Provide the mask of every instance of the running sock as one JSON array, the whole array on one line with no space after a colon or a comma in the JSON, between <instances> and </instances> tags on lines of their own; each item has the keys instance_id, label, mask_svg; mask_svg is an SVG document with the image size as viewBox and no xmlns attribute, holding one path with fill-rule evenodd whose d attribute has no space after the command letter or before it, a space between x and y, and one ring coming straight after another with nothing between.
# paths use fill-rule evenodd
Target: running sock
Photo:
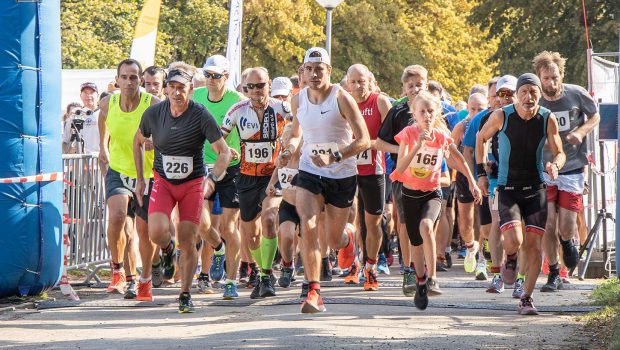
<instances>
[{"instance_id":1,"label":"running sock","mask_svg":"<svg viewBox=\"0 0 620 350\"><path fill-rule=\"evenodd\" d=\"M241 261L240 266L240 271L248 271L249 265L249 263L245 261Z\"/></svg>"},{"instance_id":2,"label":"running sock","mask_svg":"<svg viewBox=\"0 0 620 350\"><path fill-rule=\"evenodd\" d=\"M112 262L112 266L113 272L120 272L123 266L123 262L120 262L116 263Z\"/></svg>"},{"instance_id":3,"label":"running sock","mask_svg":"<svg viewBox=\"0 0 620 350\"><path fill-rule=\"evenodd\" d=\"M517 279L525 280L525 275L523 274L518 273L517 275Z\"/></svg>"},{"instance_id":4,"label":"running sock","mask_svg":"<svg viewBox=\"0 0 620 350\"><path fill-rule=\"evenodd\" d=\"M309 284L309 290L314 290L320 293L320 282L314 281L310 281Z\"/></svg>"},{"instance_id":5,"label":"running sock","mask_svg":"<svg viewBox=\"0 0 620 350\"><path fill-rule=\"evenodd\" d=\"M421 277L420 277L416 275L416 278L419 285L423 285L426 284L427 280L427 275L425 274Z\"/></svg>"},{"instance_id":6,"label":"running sock","mask_svg":"<svg viewBox=\"0 0 620 350\"><path fill-rule=\"evenodd\" d=\"M127 275L126 278L126 282L130 282L134 280L135 276L133 275Z\"/></svg>"},{"instance_id":7,"label":"running sock","mask_svg":"<svg viewBox=\"0 0 620 350\"><path fill-rule=\"evenodd\" d=\"M165 253L169 253L173 250L174 246L174 242L172 239L166 247L162 247L162 252Z\"/></svg>"},{"instance_id":8,"label":"running sock","mask_svg":"<svg viewBox=\"0 0 620 350\"><path fill-rule=\"evenodd\" d=\"M493 266L492 268L491 266L490 272L494 274L500 274L501 270L501 269L502 268Z\"/></svg>"},{"instance_id":9,"label":"running sock","mask_svg":"<svg viewBox=\"0 0 620 350\"><path fill-rule=\"evenodd\" d=\"M469 243L467 243L466 242L465 247L469 250L474 247L474 241L473 241Z\"/></svg>"},{"instance_id":10,"label":"running sock","mask_svg":"<svg viewBox=\"0 0 620 350\"><path fill-rule=\"evenodd\" d=\"M376 265L377 261L376 259L372 259L368 258L366 262L365 267L367 269L371 269Z\"/></svg>"},{"instance_id":11,"label":"running sock","mask_svg":"<svg viewBox=\"0 0 620 350\"><path fill-rule=\"evenodd\" d=\"M257 249L250 249L250 252L255 261L255 266L257 265L262 268L262 251L261 247L262 245L262 241L261 239L261 243Z\"/></svg>"},{"instance_id":12,"label":"running sock","mask_svg":"<svg viewBox=\"0 0 620 350\"><path fill-rule=\"evenodd\" d=\"M147 283L152 280L152 277L147 278L143 278L142 275L139 279L139 282L142 283Z\"/></svg>"},{"instance_id":13,"label":"running sock","mask_svg":"<svg viewBox=\"0 0 620 350\"><path fill-rule=\"evenodd\" d=\"M213 247L215 256L216 255L224 255L225 253L225 247L223 243L223 241L221 241L219 245L217 247Z\"/></svg>"},{"instance_id":14,"label":"running sock","mask_svg":"<svg viewBox=\"0 0 620 350\"><path fill-rule=\"evenodd\" d=\"M279 238L275 237L271 239L264 237L262 237L260 247L262 259L261 268L265 270L271 270L276 253L277 248L278 244L278 239Z\"/></svg>"},{"instance_id":15,"label":"running sock","mask_svg":"<svg viewBox=\"0 0 620 350\"><path fill-rule=\"evenodd\" d=\"M291 262L286 262L283 258L282 263L283 267L287 268L291 268L293 264L292 260Z\"/></svg>"},{"instance_id":16,"label":"running sock","mask_svg":"<svg viewBox=\"0 0 620 350\"><path fill-rule=\"evenodd\" d=\"M161 261L160 261L156 264L152 264L152 268L159 268L161 264Z\"/></svg>"},{"instance_id":17,"label":"running sock","mask_svg":"<svg viewBox=\"0 0 620 350\"><path fill-rule=\"evenodd\" d=\"M199 280L209 280L209 275L202 272L201 271L198 277Z\"/></svg>"}]
</instances>

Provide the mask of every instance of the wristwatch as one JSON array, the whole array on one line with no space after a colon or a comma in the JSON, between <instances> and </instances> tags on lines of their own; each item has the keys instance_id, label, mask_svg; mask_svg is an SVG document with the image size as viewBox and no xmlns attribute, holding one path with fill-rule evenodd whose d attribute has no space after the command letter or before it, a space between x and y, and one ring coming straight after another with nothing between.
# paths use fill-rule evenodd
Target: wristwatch
<instances>
[{"instance_id":1,"label":"wristwatch","mask_svg":"<svg viewBox=\"0 0 620 350\"><path fill-rule=\"evenodd\" d=\"M212 180L214 184L218 182L218 178L213 172L209 172L209 175L208 173L207 178Z\"/></svg>"},{"instance_id":2,"label":"wristwatch","mask_svg":"<svg viewBox=\"0 0 620 350\"><path fill-rule=\"evenodd\" d=\"M341 152L339 151L335 151L337 152L333 152L333 155L336 161L336 162L340 162L342 160L343 156Z\"/></svg>"}]
</instances>

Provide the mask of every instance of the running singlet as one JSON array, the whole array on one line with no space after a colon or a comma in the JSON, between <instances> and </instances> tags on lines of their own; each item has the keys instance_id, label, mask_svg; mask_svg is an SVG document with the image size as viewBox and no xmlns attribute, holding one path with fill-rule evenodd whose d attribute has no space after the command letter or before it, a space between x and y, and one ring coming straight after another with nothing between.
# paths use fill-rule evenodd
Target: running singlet
<instances>
[{"instance_id":1,"label":"running singlet","mask_svg":"<svg viewBox=\"0 0 620 350\"><path fill-rule=\"evenodd\" d=\"M169 99L150 107L145 111L140 125L140 129L145 137L152 136L155 149L154 169L160 176L171 184L178 185L205 175L205 166L203 160L204 141L208 140L212 143L223 137L216 122L204 106L190 100L187 110L177 117L171 115Z\"/></svg>"},{"instance_id":2,"label":"running singlet","mask_svg":"<svg viewBox=\"0 0 620 350\"><path fill-rule=\"evenodd\" d=\"M299 170L333 179L342 179L357 175L357 162L355 157L350 157L338 162L322 167L317 167L311 160L311 155L332 153L349 145L353 138L353 133L348 123L340 112L337 100L337 94L341 87L337 85L332 85L328 97L319 105L311 103L308 98L308 87L299 92L299 106L297 112L297 118L301 127L304 139L300 161Z\"/></svg>"},{"instance_id":3,"label":"running singlet","mask_svg":"<svg viewBox=\"0 0 620 350\"><path fill-rule=\"evenodd\" d=\"M431 136L431 140L426 140L422 146L414 156L407 170L403 173L398 173L395 169L391 174L390 178L395 181L399 181L411 188L422 191L432 191L440 189L440 180L442 169L442 162L444 158L444 154L448 149L449 145L453 143L453 139L447 134L438 129L433 129ZM407 145L410 151L417 144L420 133L420 131L416 125L405 127L395 138L398 143Z\"/></svg>"},{"instance_id":4,"label":"running singlet","mask_svg":"<svg viewBox=\"0 0 620 350\"><path fill-rule=\"evenodd\" d=\"M544 182L543 173L544 169L543 162L543 147L546 141L547 129L547 122L551 111L541 106L535 116L527 121L521 118L516 111L513 104L502 108L504 115L504 124L498 135L498 150L499 154L498 171L498 185L508 188L520 188L538 186Z\"/></svg>"},{"instance_id":5,"label":"running singlet","mask_svg":"<svg viewBox=\"0 0 620 350\"><path fill-rule=\"evenodd\" d=\"M371 93L369 97L363 102L357 104L367 126L371 140L376 140L382 123L380 114L377 102L379 94L377 93ZM358 174L362 176L367 175L380 175L385 173L385 160L383 156L383 152L371 149L367 149L357 155L357 166Z\"/></svg>"},{"instance_id":6,"label":"running singlet","mask_svg":"<svg viewBox=\"0 0 620 350\"><path fill-rule=\"evenodd\" d=\"M271 176L275 168L275 162L280 149L281 138L286 120L290 120L290 107L288 103L270 97L267 106L263 114L262 122L257 118L257 113L253 107L250 100L245 100L237 103L228 112L222 123L222 129L229 134L236 125L241 141L241 173L250 176Z\"/></svg>"},{"instance_id":7,"label":"running singlet","mask_svg":"<svg viewBox=\"0 0 620 350\"><path fill-rule=\"evenodd\" d=\"M240 101L242 94L234 90L227 88L222 99L220 101L214 102L210 101L207 87L202 87L194 90L193 100L205 106L209 112L220 126L221 126L226 114L234 104ZM241 153L239 135L235 128L226 138L226 142L230 147ZM211 149L209 140L205 141L204 156L204 160L206 164L214 164L217 158L217 154ZM241 160L237 159L231 161L229 165L230 166L238 164Z\"/></svg>"},{"instance_id":8,"label":"running singlet","mask_svg":"<svg viewBox=\"0 0 620 350\"><path fill-rule=\"evenodd\" d=\"M142 92L140 95L140 100L139 104L135 110L130 112L124 112L120 107L120 94L114 94L110 96L106 124L110 136L109 145L109 167L121 174L133 179L137 178L133 152L133 142L145 110L150 106L152 95ZM153 151L145 151L144 168L144 174L145 178L153 178L152 170L154 155Z\"/></svg>"}]
</instances>

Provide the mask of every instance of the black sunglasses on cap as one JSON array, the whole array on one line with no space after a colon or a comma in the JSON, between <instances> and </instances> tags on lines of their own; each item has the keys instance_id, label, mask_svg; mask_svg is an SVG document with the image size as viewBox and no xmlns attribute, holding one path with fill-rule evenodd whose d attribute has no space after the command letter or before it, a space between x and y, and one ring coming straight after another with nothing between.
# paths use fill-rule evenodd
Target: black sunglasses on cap
<instances>
[{"instance_id":1,"label":"black sunglasses on cap","mask_svg":"<svg viewBox=\"0 0 620 350\"><path fill-rule=\"evenodd\" d=\"M247 89L255 89L253 88L261 89L263 88L268 84L265 82L261 83L255 83L257 84L251 83L246 83Z\"/></svg>"},{"instance_id":2,"label":"black sunglasses on cap","mask_svg":"<svg viewBox=\"0 0 620 350\"><path fill-rule=\"evenodd\" d=\"M204 76L207 78L220 79L225 75L221 74L215 73L210 73L206 71L204 71Z\"/></svg>"},{"instance_id":3,"label":"black sunglasses on cap","mask_svg":"<svg viewBox=\"0 0 620 350\"><path fill-rule=\"evenodd\" d=\"M169 72L167 78L166 83L167 83L171 82L174 78L180 76L186 80L187 82L191 82L193 78L193 76L183 71L178 69L174 69Z\"/></svg>"}]
</instances>

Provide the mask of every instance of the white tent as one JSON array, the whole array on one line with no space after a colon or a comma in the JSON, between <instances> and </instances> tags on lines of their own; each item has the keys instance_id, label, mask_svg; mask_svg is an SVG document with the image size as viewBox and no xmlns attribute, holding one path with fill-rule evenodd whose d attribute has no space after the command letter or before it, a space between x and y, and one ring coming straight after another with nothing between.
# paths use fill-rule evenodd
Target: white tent
<instances>
[{"instance_id":1,"label":"white tent","mask_svg":"<svg viewBox=\"0 0 620 350\"><path fill-rule=\"evenodd\" d=\"M116 69L63 69L61 77L62 79L62 84L61 105L64 110L70 102L77 102L81 103L80 96L80 87L83 82L92 82L96 84L100 93L107 90L108 83L114 80L116 73Z\"/></svg>"}]
</instances>

